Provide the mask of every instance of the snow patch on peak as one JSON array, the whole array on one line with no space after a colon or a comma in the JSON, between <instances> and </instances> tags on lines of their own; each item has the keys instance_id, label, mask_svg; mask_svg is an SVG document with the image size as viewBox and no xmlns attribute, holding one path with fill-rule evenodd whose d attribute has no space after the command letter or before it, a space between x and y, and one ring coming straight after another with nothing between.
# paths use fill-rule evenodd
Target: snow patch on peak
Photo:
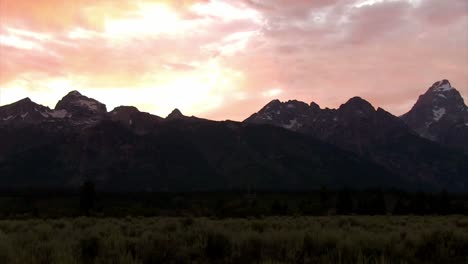
<instances>
[{"instance_id":1,"label":"snow patch on peak","mask_svg":"<svg viewBox=\"0 0 468 264\"><path fill-rule=\"evenodd\" d=\"M291 129L299 127L303 126L302 125L298 123L296 118L295 118L291 120L290 119L290 123L286 125L283 125L283 127L287 129Z\"/></svg>"},{"instance_id":2,"label":"snow patch on peak","mask_svg":"<svg viewBox=\"0 0 468 264\"><path fill-rule=\"evenodd\" d=\"M362 117L364 117L366 114L365 115L364 111L358 109L358 110L355 111L356 115Z\"/></svg>"},{"instance_id":3,"label":"snow patch on peak","mask_svg":"<svg viewBox=\"0 0 468 264\"><path fill-rule=\"evenodd\" d=\"M440 120L445 114L446 113L446 109L444 108L440 108L436 110L433 110L433 118L436 122Z\"/></svg>"},{"instance_id":4,"label":"snow patch on peak","mask_svg":"<svg viewBox=\"0 0 468 264\"><path fill-rule=\"evenodd\" d=\"M453 89L453 87L449 84L444 84L440 86L435 90L438 91L448 91Z\"/></svg>"},{"instance_id":5,"label":"snow patch on peak","mask_svg":"<svg viewBox=\"0 0 468 264\"><path fill-rule=\"evenodd\" d=\"M57 111L50 112L49 115L54 118L60 118L60 119L64 118L68 116L68 112L65 110L55 110Z\"/></svg>"},{"instance_id":6,"label":"snow patch on peak","mask_svg":"<svg viewBox=\"0 0 468 264\"><path fill-rule=\"evenodd\" d=\"M81 99L76 102L80 105L83 106L84 106L89 109L95 111L97 111L99 108L98 104L96 102L89 100Z\"/></svg>"},{"instance_id":7,"label":"snow patch on peak","mask_svg":"<svg viewBox=\"0 0 468 264\"><path fill-rule=\"evenodd\" d=\"M290 108L296 108L294 104L288 104L287 107Z\"/></svg>"},{"instance_id":8,"label":"snow patch on peak","mask_svg":"<svg viewBox=\"0 0 468 264\"><path fill-rule=\"evenodd\" d=\"M437 82L432 86L434 87L433 91L436 92L442 92L449 91L454 89L451 85L449 81L445 80Z\"/></svg>"},{"instance_id":9,"label":"snow patch on peak","mask_svg":"<svg viewBox=\"0 0 468 264\"><path fill-rule=\"evenodd\" d=\"M12 115L9 116L5 118L3 118L3 121L7 121L15 117Z\"/></svg>"}]
</instances>

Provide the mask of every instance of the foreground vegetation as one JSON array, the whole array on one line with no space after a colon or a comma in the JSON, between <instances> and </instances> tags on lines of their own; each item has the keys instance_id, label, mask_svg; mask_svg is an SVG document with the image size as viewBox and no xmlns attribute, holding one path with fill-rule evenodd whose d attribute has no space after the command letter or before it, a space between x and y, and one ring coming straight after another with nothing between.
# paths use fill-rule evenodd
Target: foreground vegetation
<instances>
[{"instance_id":1,"label":"foreground vegetation","mask_svg":"<svg viewBox=\"0 0 468 264\"><path fill-rule=\"evenodd\" d=\"M215 218L157 217L89 218L85 217L54 219L0 220L0 263L163 263L468 263L468 218L464 216L345 216L303 217L286 216L280 217L219 219Z\"/></svg>"}]
</instances>

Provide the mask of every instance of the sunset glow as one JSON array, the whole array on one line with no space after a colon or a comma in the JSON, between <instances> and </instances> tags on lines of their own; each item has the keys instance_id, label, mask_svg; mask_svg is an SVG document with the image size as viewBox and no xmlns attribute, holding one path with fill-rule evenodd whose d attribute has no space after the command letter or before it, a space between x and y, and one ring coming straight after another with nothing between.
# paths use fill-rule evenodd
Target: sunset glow
<instances>
[{"instance_id":1,"label":"sunset glow","mask_svg":"<svg viewBox=\"0 0 468 264\"><path fill-rule=\"evenodd\" d=\"M186 114L209 118L242 120L273 99L295 99L318 103L323 107L336 107L352 96L361 96L395 114L401 114L409 109L418 95L438 79L448 79L466 97L468 93L468 5L464 0L331 1L239 0L141 1L79 0L66 1L50 0L33 1L21 0L0 0L0 106L28 97L38 103L53 107L58 100L71 90L77 90L106 104L109 110L120 105L134 105L141 110L164 116L177 107Z\"/></svg>"},{"instance_id":2,"label":"sunset glow","mask_svg":"<svg viewBox=\"0 0 468 264\"><path fill-rule=\"evenodd\" d=\"M178 17L176 13L169 9L167 5L161 4L148 4L146 5L139 5L137 12L133 13L131 18L117 19L110 18L105 20L105 35L111 38L116 38L127 39L133 37L158 35L159 34L177 34L183 31L182 21Z\"/></svg>"}]
</instances>

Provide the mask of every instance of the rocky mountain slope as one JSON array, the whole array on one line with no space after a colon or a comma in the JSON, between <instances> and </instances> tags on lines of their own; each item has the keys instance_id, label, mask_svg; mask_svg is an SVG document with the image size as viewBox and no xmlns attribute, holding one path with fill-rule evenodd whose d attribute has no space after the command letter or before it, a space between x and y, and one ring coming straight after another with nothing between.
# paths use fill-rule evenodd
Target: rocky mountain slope
<instances>
[{"instance_id":1,"label":"rocky mountain slope","mask_svg":"<svg viewBox=\"0 0 468 264\"><path fill-rule=\"evenodd\" d=\"M467 175L455 171L465 171L468 163L467 155L455 149L450 149L420 137L421 130L413 129L405 123L406 118L398 118L380 108L375 109L371 104L359 97L354 97L337 109L322 109L315 103L308 104L296 101L281 102L277 100L271 102L244 121L245 123L274 125L312 136L343 149L348 150L371 160L408 180L415 182L430 182L435 185L442 181L447 181L466 187ZM463 132L466 126L462 118L466 109L459 93L451 87L448 81L440 81L433 90L448 93L444 96L454 101L446 102L446 114L439 116L441 124L448 124L445 131L440 125L439 133L444 135L449 134L459 136L452 138L452 145L447 137L429 138L450 147L458 146L468 138ZM433 112L431 107L431 120L434 120ZM453 153L445 157L445 153Z\"/></svg>"},{"instance_id":2,"label":"rocky mountain slope","mask_svg":"<svg viewBox=\"0 0 468 264\"><path fill-rule=\"evenodd\" d=\"M468 108L459 92L452 86L448 80L443 80L435 83L422 95L418 99L410 111L401 117L409 127L418 132L421 136L448 146L456 148L461 148L468 152Z\"/></svg>"},{"instance_id":3,"label":"rocky mountain slope","mask_svg":"<svg viewBox=\"0 0 468 264\"><path fill-rule=\"evenodd\" d=\"M92 179L100 189L119 191L184 191L207 190L243 190L247 189L270 190L300 190L315 189L325 186L335 187L352 186L359 188L382 186L403 187L404 183L398 176L371 162L308 136L295 133L280 128L260 126L228 121L218 122L184 116L180 111L166 119L140 112L134 107L119 107L103 116L101 112L95 112L101 118L99 122L89 122L84 126L77 126L73 115L65 119L60 128L49 124L58 124L46 120L40 125L36 122L22 122L22 126L14 126L10 123L0 123L0 189L37 188L77 188L84 179ZM97 116L91 116L90 120L98 120ZM78 120L84 121L80 114Z\"/></svg>"}]
</instances>

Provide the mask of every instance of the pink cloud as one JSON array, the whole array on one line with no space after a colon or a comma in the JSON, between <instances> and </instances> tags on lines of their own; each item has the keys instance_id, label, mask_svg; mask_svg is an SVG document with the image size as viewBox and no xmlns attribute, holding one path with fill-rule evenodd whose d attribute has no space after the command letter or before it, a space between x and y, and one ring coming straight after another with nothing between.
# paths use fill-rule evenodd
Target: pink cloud
<instances>
[{"instance_id":1,"label":"pink cloud","mask_svg":"<svg viewBox=\"0 0 468 264\"><path fill-rule=\"evenodd\" d=\"M65 78L71 76L82 81L82 85L95 89L119 89L123 87L137 87L152 85L151 81L161 75L166 75L177 80L177 74L184 76L208 71L210 63L216 60L217 66L236 76L235 88L218 87L209 93L212 98L222 98L222 103L197 114L210 118L242 120L274 98L262 96L262 92L274 89L283 90L276 96L283 100L297 99L309 102L314 101L325 107L336 107L351 97L358 95L368 99L376 106L381 106L398 115L410 109L410 104L436 80L448 78L465 97L468 93L468 51L467 44L468 12L465 0L446 1L423 0L420 5L413 5L406 1L385 1L357 8L352 1L336 0L307 1L303 0L233 0L222 2L237 13L230 19L208 12L202 14L191 8L194 1L156 1L169 3L187 29L177 34L167 32L159 34L133 35L118 39L113 38L105 33L106 16L118 19L132 18L136 10L135 1L121 1L121 5L109 0L76 0L66 4L58 0L36 1L20 1L0 0L0 35L17 37L40 45L43 49L24 49L0 43L0 86L32 73L38 73L45 78ZM52 36L47 39L39 39L6 31L7 27ZM75 38L70 37L70 31L82 29ZM195 1L200 5L215 3L215 1ZM243 10L252 16L241 16ZM146 106L149 102L140 102Z\"/></svg>"}]
</instances>

